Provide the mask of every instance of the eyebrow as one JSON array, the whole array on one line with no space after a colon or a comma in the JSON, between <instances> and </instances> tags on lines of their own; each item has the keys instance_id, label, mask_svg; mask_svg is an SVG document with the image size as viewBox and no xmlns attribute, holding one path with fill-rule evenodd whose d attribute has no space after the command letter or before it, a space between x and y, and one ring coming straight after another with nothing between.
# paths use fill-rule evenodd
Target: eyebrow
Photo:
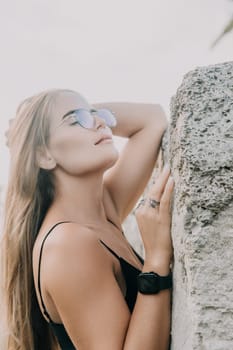
<instances>
[{"instance_id":1,"label":"eyebrow","mask_svg":"<svg viewBox=\"0 0 233 350\"><path fill-rule=\"evenodd\" d=\"M77 109L72 110L68 111L64 116L63 114L62 120L68 116L69 115L75 112Z\"/></svg>"},{"instance_id":2,"label":"eyebrow","mask_svg":"<svg viewBox=\"0 0 233 350\"><path fill-rule=\"evenodd\" d=\"M63 114L62 120L71 114L81 109L82 109L92 112L97 112L97 110L95 109L90 109L90 110L82 108L78 108L80 109L75 109L68 111L64 116Z\"/></svg>"}]
</instances>

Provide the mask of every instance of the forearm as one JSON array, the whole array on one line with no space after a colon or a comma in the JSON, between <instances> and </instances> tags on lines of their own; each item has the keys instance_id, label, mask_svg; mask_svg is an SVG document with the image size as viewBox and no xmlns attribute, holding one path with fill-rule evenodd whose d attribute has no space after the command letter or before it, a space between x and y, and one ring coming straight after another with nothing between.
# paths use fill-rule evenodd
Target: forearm
<instances>
[{"instance_id":1,"label":"forearm","mask_svg":"<svg viewBox=\"0 0 233 350\"><path fill-rule=\"evenodd\" d=\"M117 121L117 125L112 130L114 135L128 138L141 130L146 127L154 127L162 132L166 129L168 122L165 114L162 108L159 104L133 103L124 102L106 102L102 103L97 103L92 105L95 109L102 108L107 108L113 111L116 117Z\"/></svg>"},{"instance_id":2,"label":"forearm","mask_svg":"<svg viewBox=\"0 0 233 350\"><path fill-rule=\"evenodd\" d=\"M170 303L171 291L167 289L159 292L158 294L144 295L138 292L137 300L131 318L128 330L124 347L123 350L137 350L141 349L150 350L168 350L170 327L170 316L171 312L170 307ZM152 270L155 271L161 275L167 275L169 272L169 264L160 262L151 264L144 263L143 272L147 272Z\"/></svg>"}]
</instances>

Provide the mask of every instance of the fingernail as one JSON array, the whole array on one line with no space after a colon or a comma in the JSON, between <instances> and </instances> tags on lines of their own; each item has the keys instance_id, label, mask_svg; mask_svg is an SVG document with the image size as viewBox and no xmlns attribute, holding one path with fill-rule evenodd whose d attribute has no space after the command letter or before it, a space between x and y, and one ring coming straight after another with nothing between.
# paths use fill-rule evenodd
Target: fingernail
<instances>
[{"instance_id":1,"label":"fingernail","mask_svg":"<svg viewBox=\"0 0 233 350\"><path fill-rule=\"evenodd\" d=\"M170 184L172 182L174 182L174 180L173 176L169 176L169 180Z\"/></svg>"},{"instance_id":2,"label":"fingernail","mask_svg":"<svg viewBox=\"0 0 233 350\"><path fill-rule=\"evenodd\" d=\"M170 170L170 166L167 162L164 166L164 170Z\"/></svg>"}]
</instances>

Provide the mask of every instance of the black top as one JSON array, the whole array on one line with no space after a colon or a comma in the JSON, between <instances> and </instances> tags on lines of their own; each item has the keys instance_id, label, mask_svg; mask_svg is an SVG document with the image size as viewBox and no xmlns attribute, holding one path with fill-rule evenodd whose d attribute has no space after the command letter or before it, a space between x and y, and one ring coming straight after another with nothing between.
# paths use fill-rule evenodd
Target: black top
<instances>
[{"instance_id":1,"label":"black top","mask_svg":"<svg viewBox=\"0 0 233 350\"><path fill-rule=\"evenodd\" d=\"M136 300L137 294L137 276L141 271L135 267L119 256L101 240L99 241L119 260L124 278L125 278L126 288L126 294L125 299L129 309L132 313ZM44 238L41 246L39 258L38 275L38 288L39 292L44 315L48 318L49 324L57 338L61 348L61 350L78 350L74 346L66 331L64 326L60 323L53 322L50 316L47 311L43 300L41 291L40 278L41 260L43 247L46 239L53 229L58 225L65 222L59 222L53 226L48 232ZM138 258L142 264L144 263L143 259L138 255L136 251L132 248Z\"/></svg>"}]
</instances>

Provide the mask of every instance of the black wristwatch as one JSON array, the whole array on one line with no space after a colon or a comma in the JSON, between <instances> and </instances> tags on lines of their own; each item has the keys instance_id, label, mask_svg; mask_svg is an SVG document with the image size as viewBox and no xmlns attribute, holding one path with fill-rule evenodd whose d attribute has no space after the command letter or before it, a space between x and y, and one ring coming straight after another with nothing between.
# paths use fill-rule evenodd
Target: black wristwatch
<instances>
[{"instance_id":1,"label":"black wristwatch","mask_svg":"<svg viewBox=\"0 0 233 350\"><path fill-rule=\"evenodd\" d=\"M137 276L137 281L138 291L143 294L156 294L160 292L161 290L168 289L172 288L172 274L170 271L169 275L165 276L161 276L156 273L152 271L151 272L147 272L141 273Z\"/></svg>"}]
</instances>

